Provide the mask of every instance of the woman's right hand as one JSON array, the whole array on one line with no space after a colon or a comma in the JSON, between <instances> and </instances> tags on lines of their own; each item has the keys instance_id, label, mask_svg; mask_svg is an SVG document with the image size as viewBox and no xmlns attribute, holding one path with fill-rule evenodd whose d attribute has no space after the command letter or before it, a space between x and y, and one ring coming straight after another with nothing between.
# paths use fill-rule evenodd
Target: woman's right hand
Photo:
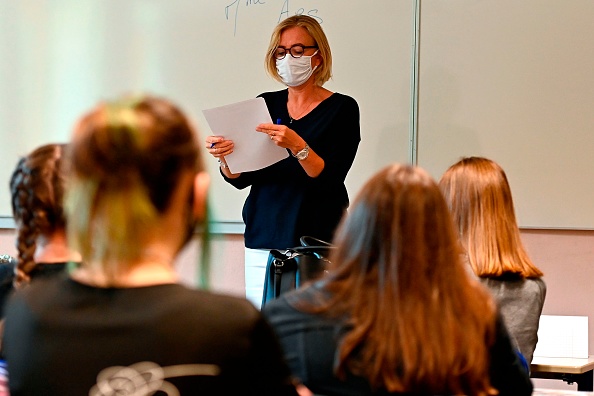
<instances>
[{"instance_id":1,"label":"woman's right hand","mask_svg":"<svg viewBox=\"0 0 594 396\"><path fill-rule=\"evenodd\" d=\"M206 137L205 141L206 145L205 146L211 155L216 158L221 158L232 153L233 152L234 144L232 140L228 140L221 136L211 136Z\"/></svg>"}]
</instances>

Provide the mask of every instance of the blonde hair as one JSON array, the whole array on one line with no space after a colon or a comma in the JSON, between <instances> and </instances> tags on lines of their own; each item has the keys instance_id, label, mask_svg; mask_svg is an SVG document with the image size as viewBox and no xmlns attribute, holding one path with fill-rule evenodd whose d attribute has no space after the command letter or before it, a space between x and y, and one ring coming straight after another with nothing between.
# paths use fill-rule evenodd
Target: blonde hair
<instances>
[{"instance_id":1,"label":"blonde hair","mask_svg":"<svg viewBox=\"0 0 594 396\"><path fill-rule=\"evenodd\" d=\"M324 288L332 297L317 307L306 304L300 308L349 318L349 330L341 341L335 369L338 376L343 378L348 371L367 379L374 389L385 389L389 392L406 392L428 394L453 394L482 395L495 393L489 381L489 348L494 342L496 317L495 304L486 291L466 273L448 209L436 184L426 172L419 168L396 164L384 168L365 184L338 229L334 241L336 248L330 259L337 267L329 276Z\"/></svg>"},{"instance_id":2,"label":"blonde hair","mask_svg":"<svg viewBox=\"0 0 594 396\"><path fill-rule=\"evenodd\" d=\"M68 237L74 248L80 252L85 264L96 263L111 281L118 274L129 269L124 266L142 257L141 240L144 230L154 224L159 215L167 209L175 187L179 182L183 173L189 170L197 173L203 169L195 131L181 111L167 100L153 97L124 99L111 103L102 103L82 117L73 134L69 160L70 172L65 204L68 218Z\"/></svg>"},{"instance_id":3,"label":"blonde hair","mask_svg":"<svg viewBox=\"0 0 594 396\"><path fill-rule=\"evenodd\" d=\"M523 278L533 278L540 277L544 274L533 264L523 246L515 214L511 191L505 172L498 164L491 160L480 157L470 157L462 159L450 167L441 178L439 185L451 212L460 237L461 244L466 251L470 265L479 277L499 277L505 274L515 274Z\"/></svg>"},{"instance_id":4,"label":"blonde hair","mask_svg":"<svg viewBox=\"0 0 594 396\"><path fill-rule=\"evenodd\" d=\"M321 57L322 61L318 68L314 71L314 80L317 86L321 86L332 77L332 59L331 50L326 36L321 26L315 18L304 15L296 15L285 19L278 24L273 31L265 59L265 68L269 75L276 80L283 83L277 71L276 64L275 52L279 45L282 32L288 28L295 27L299 27L304 28L313 39L318 49L318 55Z\"/></svg>"}]
</instances>

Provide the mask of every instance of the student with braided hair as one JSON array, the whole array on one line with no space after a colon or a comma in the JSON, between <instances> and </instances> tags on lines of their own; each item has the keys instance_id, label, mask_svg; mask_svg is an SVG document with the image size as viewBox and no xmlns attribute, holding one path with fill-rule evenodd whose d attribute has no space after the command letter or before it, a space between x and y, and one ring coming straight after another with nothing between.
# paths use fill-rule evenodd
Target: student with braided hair
<instances>
[{"instance_id":1,"label":"student with braided hair","mask_svg":"<svg viewBox=\"0 0 594 396\"><path fill-rule=\"evenodd\" d=\"M30 282L31 278L38 274L51 273L62 270L68 261L80 261L80 255L72 251L67 247L66 238L66 222L64 214L63 200L65 183L65 178L62 163L66 146L62 144L47 144L36 149L27 156L21 159L13 173L10 182L13 216L18 227L17 244L18 253L15 282L18 285ZM57 264L54 268L48 264Z\"/></svg>"},{"instance_id":2,"label":"student with braided hair","mask_svg":"<svg viewBox=\"0 0 594 396\"><path fill-rule=\"evenodd\" d=\"M13 172L10 181L11 198L12 210L17 229L16 245L18 253L13 282L15 286L20 287L29 283L32 278L43 277L63 272L68 262L80 262L80 255L67 247L66 236L66 222L64 214L63 200L65 184L65 178L62 164L66 145L62 144L47 144L37 148L27 155L21 158Z\"/></svg>"}]
</instances>

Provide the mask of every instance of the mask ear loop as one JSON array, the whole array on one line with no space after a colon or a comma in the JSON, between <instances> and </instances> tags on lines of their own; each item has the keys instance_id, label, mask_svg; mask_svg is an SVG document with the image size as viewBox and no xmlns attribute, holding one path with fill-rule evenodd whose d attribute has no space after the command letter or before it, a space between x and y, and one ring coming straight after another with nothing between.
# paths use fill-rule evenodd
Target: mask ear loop
<instances>
[{"instance_id":1,"label":"mask ear loop","mask_svg":"<svg viewBox=\"0 0 594 396\"><path fill-rule=\"evenodd\" d=\"M312 59L313 61L313 57L319 53L319 49L315 49L317 50L310 56L310 63L311 61ZM312 68L312 75L314 74L319 65L317 65ZM321 61L320 62L321 64Z\"/></svg>"}]
</instances>

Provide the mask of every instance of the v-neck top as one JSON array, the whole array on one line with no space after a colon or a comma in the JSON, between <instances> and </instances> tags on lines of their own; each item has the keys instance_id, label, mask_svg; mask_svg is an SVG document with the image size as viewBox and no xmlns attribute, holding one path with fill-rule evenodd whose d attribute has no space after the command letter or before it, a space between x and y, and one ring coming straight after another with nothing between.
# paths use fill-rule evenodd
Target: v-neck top
<instances>
[{"instance_id":1,"label":"v-neck top","mask_svg":"<svg viewBox=\"0 0 594 396\"><path fill-rule=\"evenodd\" d=\"M258 96L265 99L272 120L281 120L281 124L286 125L302 137L312 150L324 160L324 168L320 174L314 178L308 176L297 159L292 155L266 168L251 172L244 172L236 179L224 178L227 182L240 190L250 186L250 192L243 207L242 216L245 226L245 246L249 248L280 249L299 245L299 237L306 235L330 241L337 225L349 204L349 199L344 181L352 165L360 142L359 108L357 102L351 97L338 93L334 93L320 103L307 114L291 123L287 107L288 89L279 91L267 92Z\"/></svg>"}]
</instances>

